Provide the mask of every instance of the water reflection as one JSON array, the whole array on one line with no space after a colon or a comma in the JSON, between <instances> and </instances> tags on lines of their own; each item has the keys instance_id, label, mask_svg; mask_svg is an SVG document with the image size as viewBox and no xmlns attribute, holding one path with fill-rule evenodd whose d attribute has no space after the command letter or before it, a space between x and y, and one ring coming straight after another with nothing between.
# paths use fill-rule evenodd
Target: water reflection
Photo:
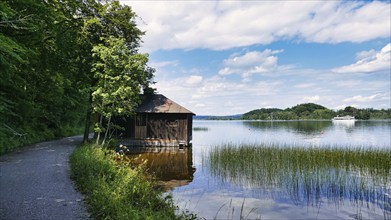
<instances>
[{"instance_id":1,"label":"water reflection","mask_svg":"<svg viewBox=\"0 0 391 220\"><path fill-rule=\"evenodd\" d=\"M353 128L355 125L355 120L333 120L332 122L334 126L336 126L346 128Z\"/></svg>"},{"instance_id":2,"label":"water reflection","mask_svg":"<svg viewBox=\"0 0 391 220\"><path fill-rule=\"evenodd\" d=\"M360 209L379 207L383 212L384 218L388 220L391 216L391 150L375 150L323 149L318 148L306 149L269 146L256 146L252 145L236 146L229 144L213 148L205 157L203 163L210 171L213 176L220 180L222 184L231 183L244 189L256 189L265 193L274 192L274 196L281 198L288 197L294 205L320 207L326 198L327 203L333 203L337 207L343 205L345 201L349 201Z\"/></svg>"},{"instance_id":3,"label":"water reflection","mask_svg":"<svg viewBox=\"0 0 391 220\"><path fill-rule=\"evenodd\" d=\"M158 152L155 148L146 148L134 149L128 156L135 165L144 164L144 165L148 172L152 173L158 181L159 186L163 188L163 190L169 190L175 187L186 185L190 183L193 179L195 171L196 170L193 165L193 161L192 148L191 147L187 148L159 148Z\"/></svg>"},{"instance_id":4,"label":"water reflection","mask_svg":"<svg viewBox=\"0 0 391 220\"><path fill-rule=\"evenodd\" d=\"M252 129L265 130L271 130L269 129L275 130L280 129L285 130L289 132L293 132L303 134L310 135L319 133L326 130L333 125L331 121L243 121L243 124L248 127Z\"/></svg>"},{"instance_id":5,"label":"water reflection","mask_svg":"<svg viewBox=\"0 0 391 220\"><path fill-rule=\"evenodd\" d=\"M334 128L335 126L337 130L338 129L344 130L348 133L353 133L355 128L355 120L334 120L332 121Z\"/></svg>"},{"instance_id":6,"label":"water reflection","mask_svg":"<svg viewBox=\"0 0 391 220\"><path fill-rule=\"evenodd\" d=\"M240 219L243 205L244 218L248 214L248 219L354 219L391 219L391 186L390 159L380 159L375 156L366 159L356 154L351 154L350 160L340 159L338 155L344 155L344 152L338 154L320 153L314 155L302 153L276 153L272 151L257 154L256 150L249 150L240 152L217 150L220 159L213 162L209 152L223 143L244 144L248 145L264 143L289 146L285 148L316 146L325 150L332 146L343 146L350 148L381 150L391 150L391 121L356 121L353 127L334 124L330 121L196 121L194 122L193 139L193 148L184 154L165 151L144 154L137 160L148 159L148 163L157 176L165 180L164 189L170 190L177 205L185 210L187 209L195 213L202 219ZM381 168L378 164L382 162L389 168ZM142 152L135 152L135 158Z\"/></svg>"}]
</instances>

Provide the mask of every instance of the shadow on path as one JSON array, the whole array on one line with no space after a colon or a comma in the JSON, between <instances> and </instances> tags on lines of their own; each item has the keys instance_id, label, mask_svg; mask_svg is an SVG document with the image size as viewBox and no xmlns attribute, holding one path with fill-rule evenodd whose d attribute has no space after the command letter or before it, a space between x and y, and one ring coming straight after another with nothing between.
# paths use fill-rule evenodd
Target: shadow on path
<instances>
[{"instance_id":1,"label":"shadow on path","mask_svg":"<svg viewBox=\"0 0 391 220\"><path fill-rule=\"evenodd\" d=\"M39 143L16 152L1 156L0 159L0 219L88 219L89 215L86 210L83 200L83 196L75 190L75 186L70 177L70 173L69 156L73 151L77 144L81 142L82 136L75 136L57 140Z\"/></svg>"}]
</instances>

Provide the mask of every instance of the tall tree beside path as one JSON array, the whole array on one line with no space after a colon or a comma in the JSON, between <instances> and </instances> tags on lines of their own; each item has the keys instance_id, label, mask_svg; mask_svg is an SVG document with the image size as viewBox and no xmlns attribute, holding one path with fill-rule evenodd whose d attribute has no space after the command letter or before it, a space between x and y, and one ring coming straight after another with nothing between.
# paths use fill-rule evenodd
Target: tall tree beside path
<instances>
[{"instance_id":1,"label":"tall tree beside path","mask_svg":"<svg viewBox=\"0 0 391 220\"><path fill-rule=\"evenodd\" d=\"M80 89L81 84L79 80L76 40L81 24L79 17L80 1L68 1L67 3L55 1L31 0L9 0L0 2L0 72L1 76L0 91L0 153L4 153L20 146L46 139L73 134L82 123L82 113L86 106L85 95Z\"/></svg>"},{"instance_id":2,"label":"tall tree beside path","mask_svg":"<svg viewBox=\"0 0 391 220\"><path fill-rule=\"evenodd\" d=\"M1 154L27 144L81 132L84 126L87 140L89 130L90 120L93 108L92 95L95 90L100 89L99 77L96 76L99 64L106 61L102 60L102 54L93 56L93 53L99 54L97 48L104 46L109 47L109 41L117 38L132 57L138 55L138 50L143 32L137 28L135 21L136 15L129 6L123 6L118 1L76 0L61 1L49 0L7 0L0 3L0 149ZM136 81L140 83L139 87L143 87L151 81L153 70L145 65L143 76L147 76L147 81ZM131 83L130 88L136 88ZM142 55L144 61L147 56Z\"/></svg>"},{"instance_id":3,"label":"tall tree beside path","mask_svg":"<svg viewBox=\"0 0 391 220\"><path fill-rule=\"evenodd\" d=\"M96 142L99 143L100 133L105 130L105 134L102 143L104 145L109 133L112 123L112 116L123 116L132 114L139 100L139 94L143 86L146 87L150 82L152 75L152 70L147 66L148 58L148 54L133 54L131 50L125 45L125 39L117 38L110 36L104 39L104 43L93 47L93 56L98 58L93 68L94 76L97 81L96 87L92 95L93 112L100 114L100 119L95 126L95 130L98 134Z\"/></svg>"},{"instance_id":4,"label":"tall tree beside path","mask_svg":"<svg viewBox=\"0 0 391 220\"><path fill-rule=\"evenodd\" d=\"M89 127L92 113L98 113L100 120L95 127L94 131L98 132L98 141L100 140L100 131L106 131L104 141L110 129L111 121L106 124L104 118L108 120L114 115L128 115L138 101L138 95L142 89L148 88L152 81L154 70L147 66L148 58L147 54L142 55L137 53L141 42L141 38L144 33L137 26L135 20L137 15L132 10L130 6L122 5L117 1L107 1L104 5L97 4L91 16L85 18L81 36L86 45L90 45L92 48L93 56L88 59L87 65L87 69L92 70L90 80L90 96L86 118L84 138L85 143L88 139ZM115 94L110 94L115 90ZM117 99L109 99L115 97Z\"/></svg>"}]
</instances>

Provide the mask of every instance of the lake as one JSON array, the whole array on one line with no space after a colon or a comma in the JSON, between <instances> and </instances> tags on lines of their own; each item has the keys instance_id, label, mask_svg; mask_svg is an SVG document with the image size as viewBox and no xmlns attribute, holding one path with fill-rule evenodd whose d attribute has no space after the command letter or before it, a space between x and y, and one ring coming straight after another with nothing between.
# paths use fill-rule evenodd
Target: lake
<instances>
[{"instance_id":1,"label":"lake","mask_svg":"<svg viewBox=\"0 0 391 220\"><path fill-rule=\"evenodd\" d=\"M193 126L193 147L176 151L168 151L161 153L144 153L137 160L148 159L147 166L156 176L162 188L172 194L175 202L182 210L189 210L200 218L211 219L369 219L391 219L391 121L230 121L207 121L195 120Z\"/></svg>"}]
</instances>

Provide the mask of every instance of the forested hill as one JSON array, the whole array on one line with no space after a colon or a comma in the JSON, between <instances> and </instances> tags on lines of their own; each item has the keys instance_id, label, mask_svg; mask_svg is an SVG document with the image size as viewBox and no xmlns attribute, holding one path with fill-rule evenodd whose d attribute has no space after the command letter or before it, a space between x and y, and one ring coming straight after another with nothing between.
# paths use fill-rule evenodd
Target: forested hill
<instances>
[{"instance_id":1,"label":"forested hill","mask_svg":"<svg viewBox=\"0 0 391 220\"><path fill-rule=\"evenodd\" d=\"M96 0L69 0L65 1L29 0L14 0L10 1L0 1L0 154L10 151L20 146L58 137L82 133L85 129L85 137L88 137L91 114L98 115L100 123L95 124L94 131L101 132L103 141L111 128L110 117L131 114L138 101L139 94L142 89L149 90L154 70L147 66L148 54L139 54L138 49L144 32L137 27L135 19L136 15L130 7L113 0L100 1Z\"/></svg>"},{"instance_id":2,"label":"forested hill","mask_svg":"<svg viewBox=\"0 0 391 220\"><path fill-rule=\"evenodd\" d=\"M342 116L348 115L355 116L356 119L368 120L369 119L391 119L391 109L383 110L376 110L371 108L367 109L359 109L349 106L344 109L336 111L331 110L323 106L317 104L311 103L307 103L303 104L300 104L293 107L284 109L272 108L264 108L250 111L242 115L241 119L248 120L287 120L310 119L331 119L337 115Z\"/></svg>"}]
</instances>

